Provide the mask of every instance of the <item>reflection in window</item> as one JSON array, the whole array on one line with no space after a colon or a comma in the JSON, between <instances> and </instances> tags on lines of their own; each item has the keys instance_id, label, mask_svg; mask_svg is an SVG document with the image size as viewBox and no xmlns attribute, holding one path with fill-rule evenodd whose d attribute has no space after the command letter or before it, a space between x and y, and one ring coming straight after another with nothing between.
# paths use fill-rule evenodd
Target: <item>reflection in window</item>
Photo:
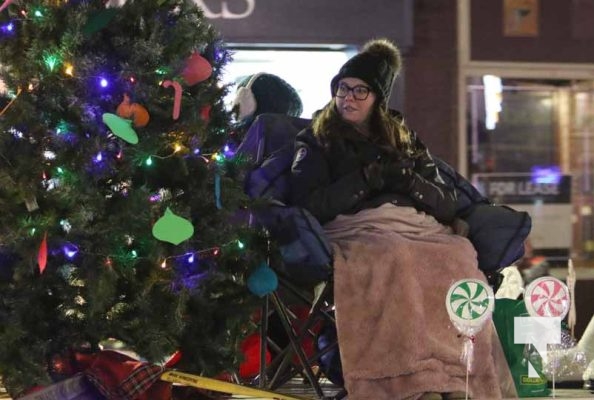
<instances>
[{"instance_id":1,"label":"reflection in window","mask_svg":"<svg viewBox=\"0 0 594 400\"><path fill-rule=\"evenodd\" d=\"M538 250L547 251L566 249L573 260L594 259L594 144L594 81L514 79L501 79L501 107L494 121L488 113L494 109L485 99L494 99L486 88L484 77L474 77L467 80L467 159L469 168L468 175L475 183L487 179L503 181L509 176L509 181L527 179L534 185L553 185L564 194L550 198L536 194L532 196L516 196L514 206L530 212L533 219L532 240ZM501 198L504 202L511 198Z\"/></svg>"},{"instance_id":2,"label":"reflection in window","mask_svg":"<svg viewBox=\"0 0 594 400\"><path fill-rule=\"evenodd\" d=\"M501 95L501 107L496 123L491 122L493 117L487 112L494 107L485 101L492 96L485 96L485 87L482 83L468 85L468 101L470 114L469 123L469 159L470 173L487 172L530 172L534 166L559 166L559 161L555 149L557 120L554 105L558 88L538 84L520 85L503 80Z\"/></svg>"}]
</instances>

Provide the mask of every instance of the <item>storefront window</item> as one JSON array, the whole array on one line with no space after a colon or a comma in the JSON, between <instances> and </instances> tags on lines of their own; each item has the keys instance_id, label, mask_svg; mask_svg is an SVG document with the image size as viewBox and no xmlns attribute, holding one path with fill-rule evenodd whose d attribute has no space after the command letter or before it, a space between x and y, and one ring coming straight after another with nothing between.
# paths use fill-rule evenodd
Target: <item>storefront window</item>
<instances>
[{"instance_id":1,"label":"storefront window","mask_svg":"<svg viewBox=\"0 0 594 400\"><path fill-rule=\"evenodd\" d=\"M594 165L594 153L591 149L594 135L594 82L561 80L500 79L496 77L487 76L468 79L467 84L467 160L469 168L469 176L478 188L493 201L528 211L533 218L533 228L530 239L534 248L541 253L565 262L567 258L590 259L594 256L594 225L592 221L593 193L592 169Z\"/></svg>"}]
</instances>

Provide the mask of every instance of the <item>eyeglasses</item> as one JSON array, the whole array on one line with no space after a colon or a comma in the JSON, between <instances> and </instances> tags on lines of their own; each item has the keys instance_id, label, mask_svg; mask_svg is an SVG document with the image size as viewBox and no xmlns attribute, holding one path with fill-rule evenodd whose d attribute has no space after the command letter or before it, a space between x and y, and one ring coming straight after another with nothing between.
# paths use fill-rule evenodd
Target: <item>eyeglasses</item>
<instances>
[{"instance_id":1,"label":"eyeglasses","mask_svg":"<svg viewBox=\"0 0 594 400\"><path fill-rule=\"evenodd\" d=\"M346 98L349 92L352 93L355 100L365 100L368 98L371 88L364 85L358 85L351 87L344 83L340 83L337 88L335 96L341 98Z\"/></svg>"}]
</instances>

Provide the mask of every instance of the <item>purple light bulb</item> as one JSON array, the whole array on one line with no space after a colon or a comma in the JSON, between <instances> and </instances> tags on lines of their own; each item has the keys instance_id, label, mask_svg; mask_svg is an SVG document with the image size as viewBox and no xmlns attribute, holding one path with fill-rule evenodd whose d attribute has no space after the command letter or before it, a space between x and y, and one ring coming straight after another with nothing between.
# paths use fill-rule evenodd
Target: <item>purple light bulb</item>
<instances>
[{"instance_id":1,"label":"purple light bulb","mask_svg":"<svg viewBox=\"0 0 594 400\"><path fill-rule=\"evenodd\" d=\"M72 259L75 257L79 250L78 249L75 245L71 244L64 244L62 248L64 254L68 259Z\"/></svg>"}]
</instances>

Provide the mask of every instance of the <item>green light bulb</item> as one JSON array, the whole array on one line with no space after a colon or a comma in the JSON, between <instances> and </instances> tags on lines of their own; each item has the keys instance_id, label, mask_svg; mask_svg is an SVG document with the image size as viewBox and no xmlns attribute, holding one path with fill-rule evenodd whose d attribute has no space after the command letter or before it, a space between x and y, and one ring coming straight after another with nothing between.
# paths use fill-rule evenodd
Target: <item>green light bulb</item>
<instances>
[{"instance_id":1,"label":"green light bulb","mask_svg":"<svg viewBox=\"0 0 594 400\"><path fill-rule=\"evenodd\" d=\"M62 120L62 121L59 122L56 128L56 133L59 134L63 134L68 132L69 130L69 128L68 123Z\"/></svg>"},{"instance_id":2,"label":"green light bulb","mask_svg":"<svg viewBox=\"0 0 594 400\"><path fill-rule=\"evenodd\" d=\"M58 55L54 54L47 54L42 57L46 66L50 71L54 71L56 69L57 65L61 63L61 59Z\"/></svg>"}]
</instances>

